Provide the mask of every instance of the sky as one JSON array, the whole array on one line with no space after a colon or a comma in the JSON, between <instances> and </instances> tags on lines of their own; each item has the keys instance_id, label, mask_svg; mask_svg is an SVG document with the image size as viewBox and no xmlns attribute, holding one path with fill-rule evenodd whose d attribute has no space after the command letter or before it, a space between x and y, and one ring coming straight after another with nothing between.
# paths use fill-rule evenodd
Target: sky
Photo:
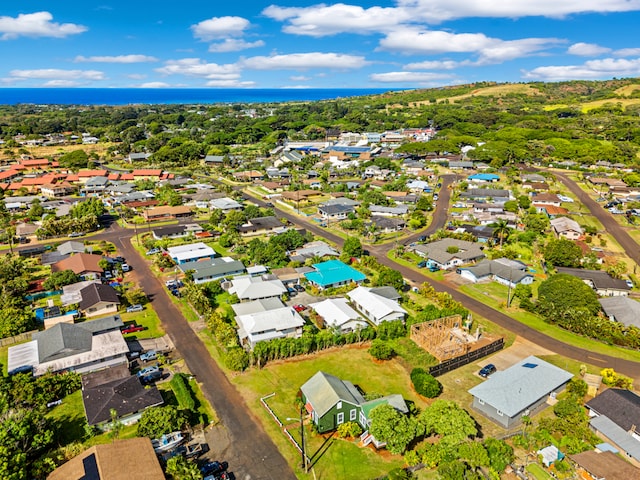
<instances>
[{"instance_id":1,"label":"sky","mask_svg":"<svg viewBox=\"0 0 640 480\"><path fill-rule=\"evenodd\" d=\"M0 9L0 87L170 88L428 88L482 81L513 82L611 79L640 76L640 35L636 34L640 18L640 0L361 0L342 3L319 3L304 0L242 1L225 0L129 1L118 0L4 1Z\"/></svg>"}]
</instances>

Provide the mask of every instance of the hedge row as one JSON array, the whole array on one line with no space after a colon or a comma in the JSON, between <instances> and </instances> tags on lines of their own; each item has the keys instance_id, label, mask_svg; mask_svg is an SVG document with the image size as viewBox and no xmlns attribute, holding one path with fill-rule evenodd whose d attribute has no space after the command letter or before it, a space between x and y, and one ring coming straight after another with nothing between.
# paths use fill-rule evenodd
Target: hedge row
<instances>
[{"instance_id":1,"label":"hedge row","mask_svg":"<svg viewBox=\"0 0 640 480\"><path fill-rule=\"evenodd\" d=\"M184 374L175 374L170 383L171 388L175 395L181 409L192 411L195 410L195 400L192 395L188 383Z\"/></svg>"}]
</instances>

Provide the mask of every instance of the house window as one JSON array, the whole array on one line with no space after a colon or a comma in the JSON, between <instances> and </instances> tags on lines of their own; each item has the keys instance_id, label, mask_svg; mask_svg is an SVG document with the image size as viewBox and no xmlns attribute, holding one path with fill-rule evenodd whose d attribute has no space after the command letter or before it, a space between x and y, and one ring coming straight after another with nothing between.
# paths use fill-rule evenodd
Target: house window
<instances>
[{"instance_id":1,"label":"house window","mask_svg":"<svg viewBox=\"0 0 640 480\"><path fill-rule=\"evenodd\" d=\"M481 399L478 399L478 403L481 405L484 405L485 403L485 401Z\"/></svg>"},{"instance_id":2,"label":"house window","mask_svg":"<svg viewBox=\"0 0 640 480\"><path fill-rule=\"evenodd\" d=\"M357 414L357 410L356 409L352 409L351 411L350 409L350 416L349 420L351 421L355 421L356 419Z\"/></svg>"},{"instance_id":3,"label":"house window","mask_svg":"<svg viewBox=\"0 0 640 480\"><path fill-rule=\"evenodd\" d=\"M343 414L342 412L337 414L337 424L339 425L343 423L344 423L344 412Z\"/></svg>"},{"instance_id":4,"label":"house window","mask_svg":"<svg viewBox=\"0 0 640 480\"><path fill-rule=\"evenodd\" d=\"M342 409L342 403L341 401L337 403L337 409Z\"/></svg>"},{"instance_id":5,"label":"house window","mask_svg":"<svg viewBox=\"0 0 640 480\"><path fill-rule=\"evenodd\" d=\"M504 415L502 411L498 410L497 413L498 416L502 416Z\"/></svg>"}]
</instances>

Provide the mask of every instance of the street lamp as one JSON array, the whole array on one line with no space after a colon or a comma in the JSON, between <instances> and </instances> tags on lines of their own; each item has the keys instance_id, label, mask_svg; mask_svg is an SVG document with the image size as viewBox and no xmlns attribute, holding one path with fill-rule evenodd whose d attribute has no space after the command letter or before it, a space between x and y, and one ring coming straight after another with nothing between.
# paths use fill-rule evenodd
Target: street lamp
<instances>
[{"instance_id":1,"label":"street lamp","mask_svg":"<svg viewBox=\"0 0 640 480\"><path fill-rule=\"evenodd\" d=\"M304 425L303 422L303 414L304 406L300 406L300 419L299 417L300 424L301 446L302 466L305 473L308 473L307 459L305 449ZM286 418L287 421L293 421L298 420L295 418Z\"/></svg>"}]
</instances>

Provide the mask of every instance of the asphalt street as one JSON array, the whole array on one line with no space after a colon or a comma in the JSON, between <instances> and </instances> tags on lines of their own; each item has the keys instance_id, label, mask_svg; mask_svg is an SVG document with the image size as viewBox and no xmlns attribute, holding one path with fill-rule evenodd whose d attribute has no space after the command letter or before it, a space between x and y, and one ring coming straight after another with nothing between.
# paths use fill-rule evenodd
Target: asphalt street
<instances>
[{"instance_id":1,"label":"asphalt street","mask_svg":"<svg viewBox=\"0 0 640 480\"><path fill-rule=\"evenodd\" d=\"M226 428L230 442L225 451L225 458L217 458L229 462L229 468L239 480L266 480L295 479L296 477L282 455L238 392L215 362L200 339L196 334L180 311L172 302L162 284L150 269L147 263L132 246L130 239L134 232L113 227L110 231L99 236L108 238L115 243L120 253L137 274L140 285L151 300L152 304L160 319L165 330L169 335L190 371L201 385L204 394L216 412L222 424L222 428ZM215 453L217 445L210 445L210 449Z\"/></svg>"}]
</instances>

